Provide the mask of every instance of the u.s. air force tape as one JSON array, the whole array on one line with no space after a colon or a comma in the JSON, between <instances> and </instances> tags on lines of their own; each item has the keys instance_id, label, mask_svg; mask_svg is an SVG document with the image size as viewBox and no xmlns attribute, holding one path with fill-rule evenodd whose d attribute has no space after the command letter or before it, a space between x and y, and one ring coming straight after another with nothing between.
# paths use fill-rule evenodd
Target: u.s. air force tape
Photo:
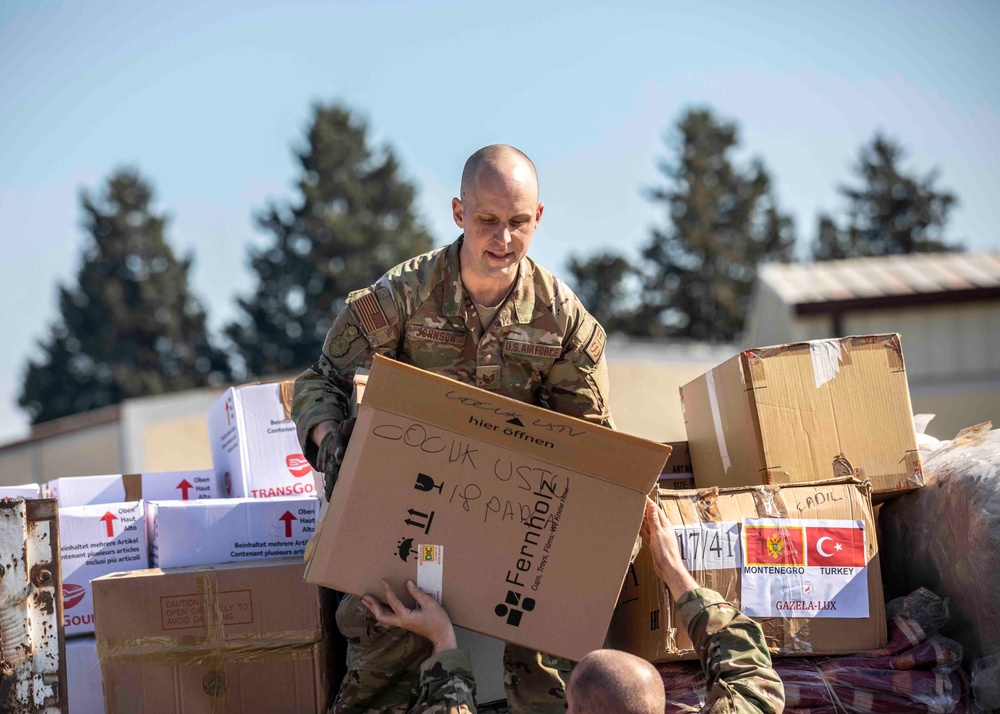
<instances>
[{"instance_id":1,"label":"u.s. air force tape","mask_svg":"<svg viewBox=\"0 0 1000 714\"><path fill-rule=\"evenodd\" d=\"M599 324L595 323L593 332L584 351L591 360L595 364L599 361L605 348L606 338L604 331Z\"/></svg>"}]
</instances>

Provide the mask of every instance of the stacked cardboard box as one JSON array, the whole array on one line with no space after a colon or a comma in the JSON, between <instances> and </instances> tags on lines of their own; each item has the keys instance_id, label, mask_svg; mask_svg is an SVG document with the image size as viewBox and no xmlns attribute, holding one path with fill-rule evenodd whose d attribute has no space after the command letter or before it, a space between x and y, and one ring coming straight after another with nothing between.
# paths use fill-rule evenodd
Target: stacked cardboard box
<instances>
[{"instance_id":1,"label":"stacked cardboard box","mask_svg":"<svg viewBox=\"0 0 1000 714\"><path fill-rule=\"evenodd\" d=\"M850 477L817 483L682 491L659 489L660 504L674 528L686 566L700 586L718 591L726 599L761 624L772 654L806 656L849 653L885 646L886 632L879 557L868 484ZM609 634L609 644L656 662L697 657L669 594L655 572L649 550L643 549L627 574Z\"/></svg>"},{"instance_id":2,"label":"stacked cardboard box","mask_svg":"<svg viewBox=\"0 0 1000 714\"><path fill-rule=\"evenodd\" d=\"M286 496L316 495L318 478L302 453L290 414L293 382L287 381L281 383L246 385L228 389L208 410L206 417L214 467L234 497L259 499Z\"/></svg>"},{"instance_id":3,"label":"stacked cardboard box","mask_svg":"<svg viewBox=\"0 0 1000 714\"><path fill-rule=\"evenodd\" d=\"M326 653L318 588L304 582L301 559L119 573L94 580L98 643L107 712L324 712L326 707Z\"/></svg>"},{"instance_id":4,"label":"stacked cardboard box","mask_svg":"<svg viewBox=\"0 0 1000 714\"><path fill-rule=\"evenodd\" d=\"M924 482L913 425L911 406L900 340L896 333L815 341L746 350L681 388L681 400L697 487L798 483L849 475L871 480L876 502L922 486Z\"/></svg>"},{"instance_id":5,"label":"stacked cardboard box","mask_svg":"<svg viewBox=\"0 0 1000 714\"><path fill-rule=\"evenodd\" d=\"M700 585L716 590L762 624L771 652L781 655L839 654L884 646L886 633L872 503L921 487L923 483L899 335L891 334L823 340L746 350L680 389L695 491L660 490L661 504L674 526L688 567ZM677 620L670 596L654 573L648 552L639 555L626 579L609 640L654 661L695 657L690 641ZM660 485L681 488L665 472Z\"/></svg>"}]
</instances>

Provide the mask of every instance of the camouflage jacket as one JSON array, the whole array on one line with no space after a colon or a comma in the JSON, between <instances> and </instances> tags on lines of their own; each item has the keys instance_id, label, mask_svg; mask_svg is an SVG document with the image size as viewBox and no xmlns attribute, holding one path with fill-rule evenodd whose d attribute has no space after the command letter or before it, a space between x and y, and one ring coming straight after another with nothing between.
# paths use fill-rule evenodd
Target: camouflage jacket
<instances>
[{"instance_id":1,"label":"camouflage jacket","mask_svg":"<svg viewBox=\"0 0 1000 714\"><path fill-rule=\"evenodd\" d=\"M389 271L372 286L349 294L346 307L332 324L318 361L296 379L292 414L306 458L320 471L325 470L308 435L312 428L327 419L339 424L346 416L356 368L368 368L375 353L516 399L613 427L608 405L607 369L604 357L605 332L564 283L528 258L522 260L514 287L487 329L483 329L477 312L461 281L459 257L462 236L453 244L408 260Z\"/></svg>"},{"instance_id":2,"label":"camouflage jacket","mask_svg":"<svg viewBox=\"0 0 1000 714\"><path fill-rule=\"evenodd\" d=\"M736 610L716 592L706 588L698 588L684 595L678 603L678 611L699 654L706 677L707 702L701 711L708 714L780 714L784 708L784 691L782 683L774 669L759 625ZM428 659L421 668L420 697L411 712L429 712L433 714L463 714L475 712L474 698L475 686L468 656L460 650L450 650Z\"/></svg>"},{"instance_id":3,"label":"camouflage jacket","mask_svg":"<svg viewBox=\"0 0 1000 714\"><path fill-rule=\"evenodd\" d=\"M784 690L781 680L773 668L771 658L760 626L737 610L716 592L706 588L697 588L682 596L677 605L679 614L699 655L706 678L707 703L701 711L712 714L747 714L761 712L768 714L780 714L784 708Z\"/></svg>"},{"instance_id":4,"label":"camouflage jacket","mask_svg":"<svg viewBox=\"0 0 1000 714\"><path fill-rule=\"evenodd\" d=\"M427 659L420 668L420 692L417 700L409 711L413 714L476 714L475 699L475 683L469 654L462 650L448 650Z\"/></svg>"}]
</instances>

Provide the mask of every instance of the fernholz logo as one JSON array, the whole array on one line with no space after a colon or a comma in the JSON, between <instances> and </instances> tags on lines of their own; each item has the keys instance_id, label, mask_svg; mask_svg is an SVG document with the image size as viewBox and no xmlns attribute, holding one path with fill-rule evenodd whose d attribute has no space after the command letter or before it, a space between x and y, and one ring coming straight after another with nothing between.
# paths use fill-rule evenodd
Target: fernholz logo
<instances>
[{"instance_id":1,"label":"fernholz logo","mask_svg":"<svg viewBox=\"0 0 1000 714\"><path fill-rule=\"evenodd\" d=\"M524 612L531 612L535 606L535 600L532 598L524 598L518 593L508 590L505 602L497 605L495 609L495 614L502 618L506 617L507 624L518 628Z\"/></svg>"}]
</instances>

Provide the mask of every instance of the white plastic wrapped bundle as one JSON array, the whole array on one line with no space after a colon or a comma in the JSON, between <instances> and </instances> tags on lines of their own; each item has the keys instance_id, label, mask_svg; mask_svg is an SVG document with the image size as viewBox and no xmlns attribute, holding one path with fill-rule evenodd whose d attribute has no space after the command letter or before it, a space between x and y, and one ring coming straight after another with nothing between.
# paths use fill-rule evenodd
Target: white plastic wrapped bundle
<instances>
[{"instance_id":1,"label":"white plastic wrapped bundle","mask_svg":"<svg viewBox=\"0 0 1000 714\"><path fill-rule=\"evenodd\" d=\"M922 586L950 599L953 619L941 632L963 644L966 665L983 684L1000 680L1000 621L1000 450L1000 432L987 423L963 431L952 442L947 442L924 459L926 487L883 504L879 518L883 581L887 597L897 596ZM978 705L986 711L1000 707L1000 690L990 686L977 687Z\"/></svg>"}]
</instances>

